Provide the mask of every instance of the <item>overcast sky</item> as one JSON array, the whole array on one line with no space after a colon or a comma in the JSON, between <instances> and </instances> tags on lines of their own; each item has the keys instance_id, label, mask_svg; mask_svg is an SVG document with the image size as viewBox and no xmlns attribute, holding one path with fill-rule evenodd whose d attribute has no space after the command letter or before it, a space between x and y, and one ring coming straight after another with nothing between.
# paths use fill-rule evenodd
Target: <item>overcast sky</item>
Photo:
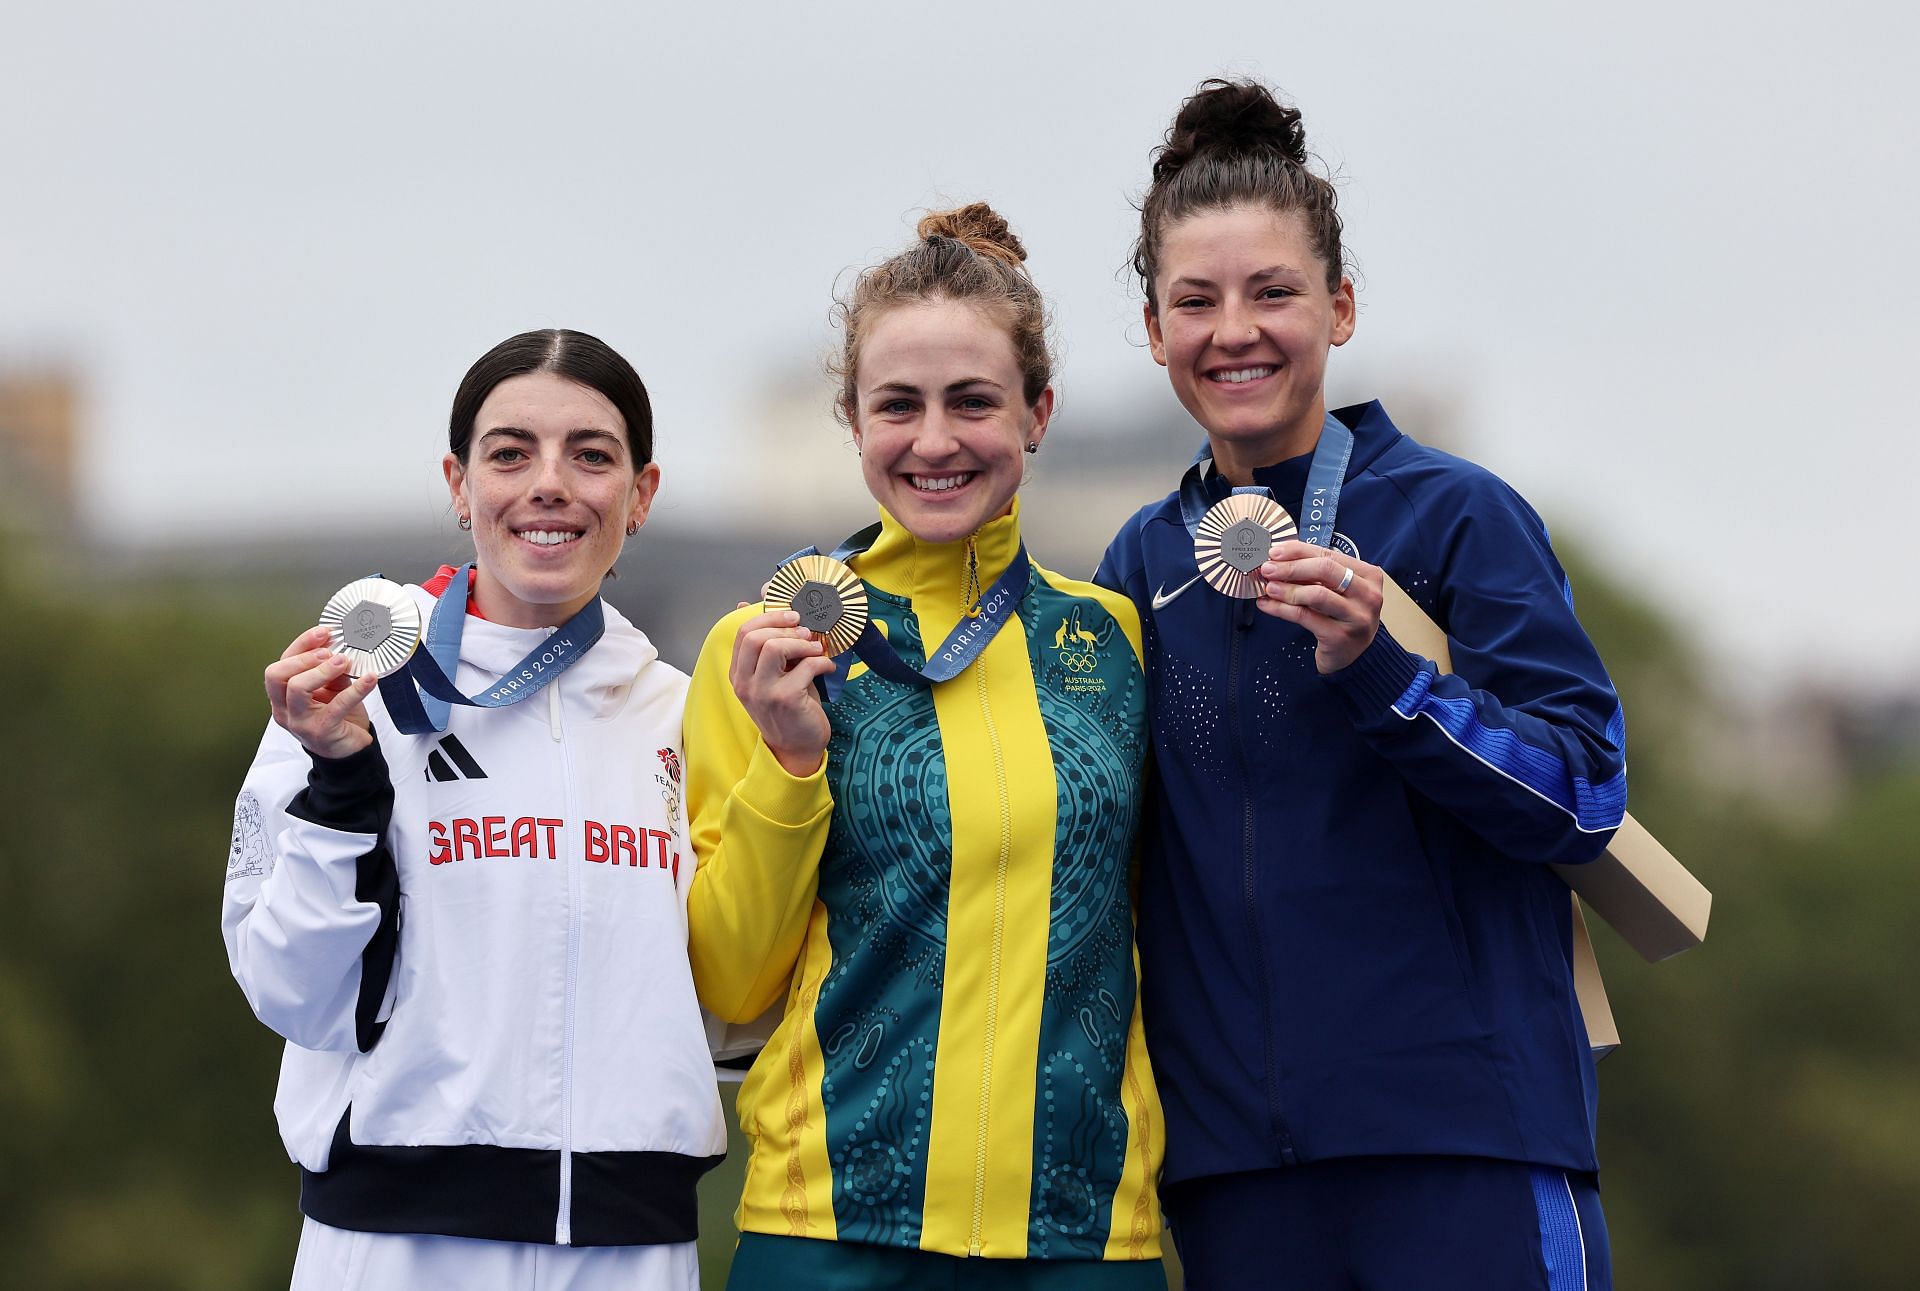
<instances>
[{"instance_id":1,"label":"overcast sky","mask_svg":"<svg viewBox=\"0 0 1920 1291\"><path fill-rule=\"evenodd\" d=\"M1359 333L1331 366L1336 397L1421 389L1452 412L1453 445L1505 478L1759 684L1796 673L1838 685L1920 684L1913 499L1920 460L1910 394L1920 333L1913 74L1920 29L1911 6L1869 5L1217 4L1090 4L98 4L2 2L0 25L0 364L70 361L87 382L84 519L114 537L312 533L369 516L444 522L437 463L450 391L471 359L506 334L556 324L597 332L634 359L655 397L668 522L688 523L750 471L778 471L779 454L740 452L769 386L809 370L831 340L825 317L837 275L900 246L921 208L986 196L1025 238L1063 339L1061 434L1096 436L1125 409L1164 406L1170 443L1196 437L1140 345L1139 300L1123 266L1149 155L1181 97L1212 73L1261 75L1304 108L1310 145L1341 177L1349 243L1361 269Z\"/></svg>"}]
</instances>

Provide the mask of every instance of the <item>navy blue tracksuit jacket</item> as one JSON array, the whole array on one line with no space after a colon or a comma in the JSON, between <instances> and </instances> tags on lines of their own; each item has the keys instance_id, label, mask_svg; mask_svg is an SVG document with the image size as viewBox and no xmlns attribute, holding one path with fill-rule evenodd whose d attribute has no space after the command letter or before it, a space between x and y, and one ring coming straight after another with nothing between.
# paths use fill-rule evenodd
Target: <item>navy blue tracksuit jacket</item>
<instances>
[{"instance_id":1,"label":"navy blue tracksuit jacket","mask_svg":"<svg viewBox=\"0 0 1920 1291\"><path fill-rule=\"evenodd\" d=\"M1138 929L1147 1038L1167 1118L1166 1182L1333 1158L1390 1154L1464 1154L1594 1171L1595 1069L1573 991L1569 891L1547 864L1587 862L1602 852L1625 809L1624 720L1609 678L1574 615L1565 577L1536 512L1490 472L1402 436L1377 402L1335 412L1355 433L1334 542L1386 570L1450 635L1454 673L1446 676L1381 632L1360 659L1331 677L1316 673L1312 635L1194 582L1195 558L1175 494L1141 510L1112 542L1096 580L1127 593L1140 609L1148 654L1156 785L1146 810ZM1256 477L1297 517L1310 459L1299 457Z\"/></svg>"}]
</instances>

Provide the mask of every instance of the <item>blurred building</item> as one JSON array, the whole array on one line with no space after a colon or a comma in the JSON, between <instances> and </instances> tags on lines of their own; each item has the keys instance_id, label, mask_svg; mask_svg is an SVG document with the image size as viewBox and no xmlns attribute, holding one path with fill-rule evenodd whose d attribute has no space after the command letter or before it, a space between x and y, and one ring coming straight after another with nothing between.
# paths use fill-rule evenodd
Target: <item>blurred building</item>
<instances>
[{"instance_id":1,"label":"blurred building","mask_svg":"<svg viewBox=\"0 0 1920 1291\"><path fill-rule=\"evenodd\" d=\"M0 504L4 504L7 527L66 533L72 524L82 400L76 374L60 364L0 367Z\"/></svg>"}]
</instances>

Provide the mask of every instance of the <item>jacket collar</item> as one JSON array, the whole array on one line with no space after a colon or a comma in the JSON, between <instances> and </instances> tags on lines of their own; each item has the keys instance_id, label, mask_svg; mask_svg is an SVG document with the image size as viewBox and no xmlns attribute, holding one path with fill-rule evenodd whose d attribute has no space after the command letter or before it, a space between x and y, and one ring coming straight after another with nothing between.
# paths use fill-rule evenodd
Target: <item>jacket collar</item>
<instances>
[{"instance_id":1,"label":"jacket collar","mask_svg":"<svg viewBox=\"0 0 1920 1291\"><path fill-rule=\"evenodd\" d=\"M1376 400L1332 410L1332 415L1354 433L1354 448L1343 479L1349 481L1355 478L1404 436L1394 425L1380 402ZM1268 489L1290 510L1302 495L1313 454L1309 452L1253 471L1253 482ZM1230 487L1217 470L1209 467L1206 481L1210 494L1216 498L1226 496Z\"/></svg>"},{"instance_id":2,"label":"jacket collar","mask_svg":"<svg viewBox=\"0 0 1920 1291\"><path fill-rule=\"evenodd\" d=\"M1351 481L1403 437L1378 399L1333 410L1333 415L1354 433L1354 449L1345 478Z\"/></svg>"},{"instance_id":3,"label":"jacket collar","mask_svg":"<svg viewBox=\"0 0 1920 1291\"><path fill-rule=\"evenodd\" d=\"M881 532L870 549L850 561L862 579L880 591L909 600L922 620L923 634L933 640L955 623L966 606L968 547L972 545L977 562L978 592L986 589L1008 568L1020 547L1019 500L1017 495L1008 513L988 522L965 539L946 543L926 542L914 536L882 507Z\"/></svg>"}]
</instances>

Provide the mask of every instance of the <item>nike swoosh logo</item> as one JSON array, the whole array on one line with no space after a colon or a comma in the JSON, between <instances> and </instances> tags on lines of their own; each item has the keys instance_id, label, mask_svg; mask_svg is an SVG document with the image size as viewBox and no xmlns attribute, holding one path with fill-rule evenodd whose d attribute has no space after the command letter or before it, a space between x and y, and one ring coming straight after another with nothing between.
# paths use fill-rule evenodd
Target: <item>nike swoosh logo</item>
<instances>
[{"instance_id":1,"label":"nike swoosh logo","mask_svg":"<svg viewBox=\"0 0 1920 1291\"><path fill-rule=\"evenodd\" d=\"M1158 611L1176 599L1195 583L1200 581L1201 576L1197 575L1169 593L1164 590L1164 583L1154 594L1151 601L1151 609Z\"/></svg>"}]
</instances>

